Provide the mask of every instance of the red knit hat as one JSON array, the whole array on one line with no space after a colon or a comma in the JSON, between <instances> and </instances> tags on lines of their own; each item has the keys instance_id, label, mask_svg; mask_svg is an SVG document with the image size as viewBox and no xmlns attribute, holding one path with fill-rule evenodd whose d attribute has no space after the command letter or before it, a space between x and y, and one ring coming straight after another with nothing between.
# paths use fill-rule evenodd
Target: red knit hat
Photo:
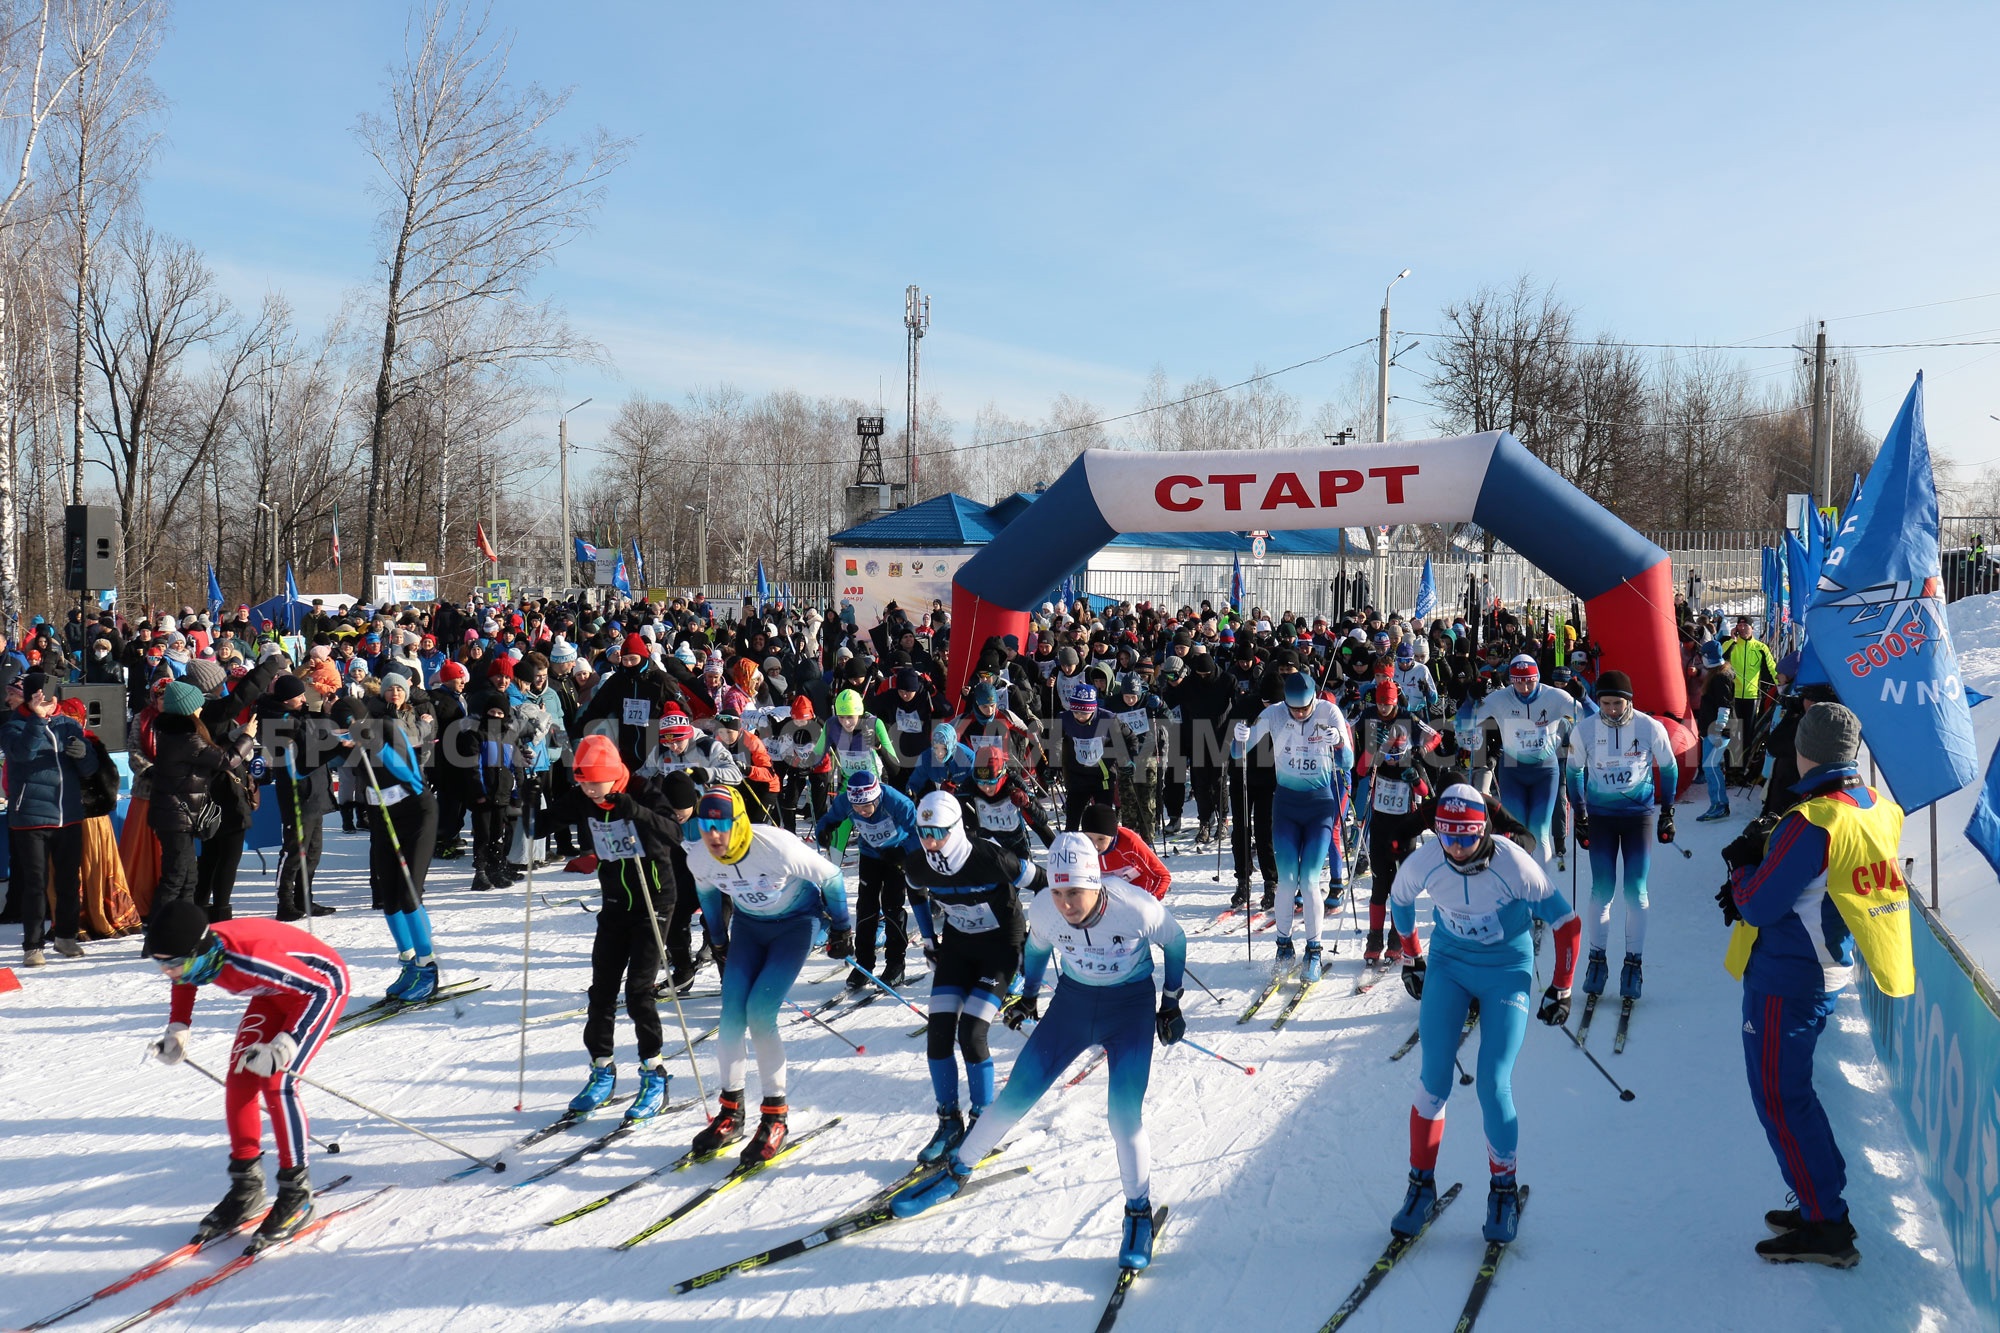
<instances>
[{"instance_id":1,"label":"red knit hat","mask_svg":"<svg viewBox=\"0 0 2000 1333\"><path fill-rule=\"evenodd\" d=\"M649 648L645 640L635 632L626 636L621 645L621 655L635 655L644 657L649 655Z\"/></svg>"},{"instance_id":2,"label":"red knit hat","mask_svg":"<svg viewBox=\"0 0 2000 1333\"><path fill-rule=\"evenodd\" d=\"M594 734L584 737L578 746L571 766L576 780L586 782L608 781L614 783L614 790L623 791L629 778L629 772L612 740L606 736Z\"/></svg>"},{"instance_id":3,"label":"red knit hat","mask_svg":"<svg viewBox=\"0 0 2000 1333\"><path fill-rule=\"evenodd\" d=\"M469 681L470 673L464 665L456 661L448 661L441 666L439 673L440 679L444 681Z\"/></svg>"}]
</instances>

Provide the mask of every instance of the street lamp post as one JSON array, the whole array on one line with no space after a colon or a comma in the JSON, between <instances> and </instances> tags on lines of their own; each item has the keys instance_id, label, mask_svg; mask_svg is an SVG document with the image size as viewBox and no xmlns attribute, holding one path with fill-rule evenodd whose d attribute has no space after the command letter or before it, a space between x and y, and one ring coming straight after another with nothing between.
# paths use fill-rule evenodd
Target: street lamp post
<instances>
[{"instance_id":1,"label":"street lamp post","mask_svg":"<svg viewBox=\"0 0 2000 1333\"><path fill-rule=\"evenodd\" d=\"M1380 312L1378 354L1377 441L1386 442L1388 433L1389 373L1391 361L1390 298L1394 285L1412 274L1407 266L1388 284ZM1369 531L1370 544L1374 553L1371 594L1380 604L1384 598L1385 557L1378 534L1372 524ZM1386 604L1380 607L1386 615Z\"/></svg>"},{"instance_id":2,"label":"street lamp post","mask_svg":"<svg viewBox=\"0 0 2000 1333\"><path fill-rule=\"evenodd\" d=\"M571 526L569 479L567 456L567 416L595 399L587 398L565 410L559 418L559 479L562 535L561 540L565 591L576 583L574 561L575 540Z\"/></svg>"},{"instance_id":3,"label":"street lamp post","mask_svg":"<svg viewBox=\"0 0 2000 1333\"><path fill-rule=\"evenodd\" d=\"M278 534L279 512L275 504L256 502L256 507L267 512L270 517L271 555L271 573L274 596L282 591L279 573L279 541Z\"/></svg>"}]
</instances>

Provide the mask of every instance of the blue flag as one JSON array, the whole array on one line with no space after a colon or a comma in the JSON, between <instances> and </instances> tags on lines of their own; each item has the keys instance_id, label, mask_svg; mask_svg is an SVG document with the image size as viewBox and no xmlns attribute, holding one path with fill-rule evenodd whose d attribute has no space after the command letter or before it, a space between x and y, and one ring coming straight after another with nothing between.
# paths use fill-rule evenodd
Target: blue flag
<instances>
[{"instance_id":1,"label":"blue flag","mask_svg":"<svg viewBox=\"0 0 2000 1333\"><path fill-rule=\"evenodd\" d=\"M633 569L638 582L643 587L646 583L645 567L639 541L636 536L632 541Z\"/></svg>"},{"instance_id":2,"label":"blue flag","mask_svg":"<svg viewBox=\"0 0 2000 1333\"><path fill-rule=\"evenodd\" d=\"M625 560L621 549L617 557L613 573L611 585L616 591L625 596L631 596L632 586L627 574Z\"/></svg>"},{"instance_id":3,"label":"blue flag","mask_svg":"<svg viewBox=\"0 0 2000 1333\"><path fill-rule=\"evenodd\" d=\"M2000 746L1996 746L1993 758L1989 763L1983 787L1965 831L1968 839L1986 858L1996 871L2000 874Z\"/></svg>"},{"instance_id":4,"label":"blue flag","mask_svg":"<svg viewBox=\"0 0 2000 1333\"><path fill-rule=\"evenodd\" d=\"M573 538L575 549L575 560L580 563L595 563L598 559L598 549L595 545L580 538Z\"/></svg>"},{"instance_id":5,"label":"blue flag","mask_svg":"<svg viewBox=\"0 0 2000 1333\"><path fill-rule=\"evenodd\" d=\"M771 594L764 563L761 557L757 560L756 575L756 597L760 608L769 602Z\"/></svg>"},{"instance_id":6,"label":"blue flag","mask_svg":"<svg viewBox=\"0 0 2000 1333\"><path fill-rule=\"evenodd\" d=\"M1245 595L1245 589L1240 557L1240 553L1232 556L1232 571L1229 598L1231 608L1239 617L1242 613L1242 605Z\"/></svg>"},{"instance_id":7,"label":"blue flag","mask_svg":"<svg viewBox=\"0 0 2000 1333\"><path fill-rule=\"evenodd\" d=\"M1435 617L1439 604L1439 599L1431 560L1428 554L1425 558L1413 613L1416 620L1421 621Z\"/></svg>"},{"instance_id":8,"label":"blue flag","mask_svg":"<svg viewBox=\"0 0 2000 1333\"><path fill-rule=\"evenodd\" d=\"M1066 573L1060 587L1061 610L1068 614L1075 600L1073 575Z\"/></svg>"},{"instance_id":9,"label":"blue flag","mask_svg":"<svg viewBox=\"0 0 2000 1333\"><path fill-rule=\"evenodd\" d=\"M298 613L297 606L300 600L291 563L287 562L285 572L285 582L284 591L287 601L286 614L288 627L296 634L298 627Z\"/></svg>"},{"instance_id":10,"label":"blue flag","mask_svg":"<svg viewBox=\"0 0 2000 1333\"><path fill-rule=\"evenodd\" d=\"M1923 415L1921 372L1828 551L1806 616L1810 643L1842 701L1859 716L1870 751L1902 808L1913 812L1964 787L1978 772L1973 729L1946 618L1938 548L1939 512Z\"/></svg>"},{"instance_id":11,"label":"blue flag","mask_svg":"<svg viewBox=\"0 0 2000 1333\"><path fill-rule=\"evenodd\" d=\"M208 599L211 615L218 613L224 601L222 592L215 572L211 564L208 568Z\"/></svg>"}]
</instances>

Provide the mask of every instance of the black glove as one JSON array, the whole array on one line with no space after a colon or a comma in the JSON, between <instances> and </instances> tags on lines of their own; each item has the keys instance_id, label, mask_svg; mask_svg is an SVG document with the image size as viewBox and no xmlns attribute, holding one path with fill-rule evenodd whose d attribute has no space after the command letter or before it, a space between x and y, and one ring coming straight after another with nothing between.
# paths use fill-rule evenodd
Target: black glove
<instances>
[{"instance_id":1,"label":"black glove","mask_svg":"<svg viewBox=\"0 0 2000 1333\"><path fill-rule=\"evenodd\" d=\"M825 950L827 958L842 960L852 958L855 946L855 937L852 929L842 928L830 929Z\"/></svg>"},{"instance_id":2,"label":"black glove","mask_svg":"<svg viewBox=\"0 0 2000 1333\"><path fill-rule=\"evenodd\" d=\"M1410 997L1421 1000L1424 983L1424 976L1427 965L1425 960L1421 955L1405 962L1402 969L1401 980Z\"/></svg>"},{"instance_id":3,"label":"black glove","mask_svg":"<svg viewBox=\"0 0 2000 1333\"><path fill-rule=\"evenodd\" d=\"M1673 807L1664 806L1659 809L1657 828L1657 841L1662 844L1670 844L1674 841L1675 829Z\"/></svg>"},{"instance_id":4,"label":"black glove","mask_svg":"<svg viewBox=\"0 0 2000 1333\"><path fill-rule=\"evenodd\" d=\"M717 971L718 983L722 979L725 969L727 955L725 950L718 950L711 947L711 960Z\"/></svg>"},{"instance_id":5,"label":"black glove","mask_svg":"<svg viewBox=\"0 0 2000 1333\"><path fill-rule=\"evenodd\" d=\"M1180 991L1165 991L1162 995L1156 1016L1156 1033L1161 1045L1172 1045L1184 1037L1187 1025L1180 1008Z\"/></svg>"},{"instance_id":6,"label":"black glove","mask_svg":"<svg viewBox=\"0 0 2000 1333\"><path fill-rule=\"evenodd\" d=\"M1761 864L1769 837L1782 817L1782 813L1771 813L1753 820L1743 831L1722 850L1722 857L1732 870L1754 867Z\"/></svg>"},{"instance_id":7,"label":"black glove","mask_svg":"<svg viewBox=\"0 0 2000 1333\"><path fill-rule=\"evenodd\" d=\"M1560 1026L1566 1023L1570 1010L1570 990L1551 984L1545 990L1537 1016L1544 1023L1551 1026Z\"/></svg>"},{"instance_id":8,"label":"black glove","mask_svg":"<svg viewBox=\"0 0 2000 1333\"><path fill-rule=\"evenodd\" d=\"M1038 997L1024 993L1003 1013L1003 1021L1008 1030L1019 1031L1023 1024L1030 1021L1039 1021L1040 1014Z\"/></svg>"},{"instance_id":9,"label":"black glove","mask_svg":"<svg viewBox=\"0 0 2000 1333\"><path fill-rule=\"evenodd\" d=\"M611 793L606 810L613 819L631 820L637 812L636 802L628 792Z\"/></svg>"},{"instance_id":10,"label":"black glove","mask_svg":"<svg viewBox=\"0 0 2000 1333\"><path fill-rule=\"evenodd\" d=\"M1733 883L1725 881L1715 895L1716 901L1722 913L1725 925L1727 927L1742 919L1733 898Z\"/></svg>"},{"instance_id":11,"label":"black glove","mask_svg":"<svg viewBox=\"0 0 2000 1333\"><path fill-rule=\"evenodd\" d=\"M1574 811L1573 841L1578 849L1588 850L1590 841L1589 820L1587 811L1579 808Z\"/></svg>"},{"instance_id":12,"label":"black glove","mask_svg":"<svg viewBox=\"0 0 2000 1333\"><path fill-rule=\"evenodd\" d=\"M927 938L922 941L921 952L928 968L934 973L937 965L938 942L931 938Z\"/></svg>"}]
</instances>

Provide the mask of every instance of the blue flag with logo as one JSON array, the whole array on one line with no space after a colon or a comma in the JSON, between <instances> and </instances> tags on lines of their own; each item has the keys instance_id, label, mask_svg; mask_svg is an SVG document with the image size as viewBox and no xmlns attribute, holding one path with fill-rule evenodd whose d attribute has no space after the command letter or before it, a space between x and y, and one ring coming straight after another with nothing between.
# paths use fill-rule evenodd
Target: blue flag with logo
<instances>
[{"instance_id":1,"label":"blue flag with logo","mask_svg":"<svg viewBox=\"0 0 2000 1333\"><path fill-rule=\"evenodd\" d=\"M208 603L212 616L218 613L223 604L223 595L215 572L211 564L208 568Z\"/></svg>"},{"instance_id":2,"label":"blue flag with logo","mask_svg":"<svg viewBox=\"0 0 2000 1333\"><path fill-rule=\"evenodd\" d=\"M1066 574L1061 583L1059 592L1061 603L1061 608L1067 615L1073 605L1075 599L1073 575Z\"/></svg>"},{"instance_id":3,"label":"blue flag with logo","mask_svg":"<svg viewBox=\"0 0 2000 1333\"><path fill-rule=\"evenodd\" d=\"M1994 755L1988 766L1982 790L1965 831L1968 839L1985 857L1996 873L2000 873L2000 746L1996 746Z\"/></svg>"},{"instance_id":4,"label":"blue flag with logo","mask_svg":"<svg viewBox=\"0 0 2000 1333\"><path fill-rule=\"evenodd\" d=\"M1414 617L1420 621L1429 619L1435 616L1439 605L1439 599L1431 559L1427 554L1424 562L1414 609Z\"/></svg>"},{"instance_id":5,"label":"blue flag with logo","mask_svg":"<svg viewBox=\"0 0 2000 1333\"><path fill-rule=\"evenodd\" d=\"M761 557L757 560L756 573L756 598L760 607L768 603L771 597L770 588L766 573L764 562Z\"/></svg>"},{"instance_id":6,"label":"blue flag with logo","mask_svg":"<svg viewBox=\"0 0 2000 1333\"><path fill-rule=\"evenodd\" d=\"M637 581L642 586L646 584L645 566L639 542L636 535L632 542L633 568Z\"/></svg>"},{"instance_id":7,"label":"blue flag with logo","mask_svg":"<svg viewBox=\"0 0 2000 1333\"><path fill-rule=\"evenodd\" d=\"M573 538L575 549L575 560L580 563L595 563L598 559L598 549L595 545L580 538Z\"/></svg>"},{"instance_id":8,"label":"blue flag with logo","mask_svg":"<svg viewBox=\"0 0 2000 1333\"><path fill-rule=\"evenodd\" d=\"M1232 572L1229 596L1230 608L1240 617L1245 593L1240 554L1232 555Z\"/></svg>"},{"instance_id":9,"label":"blue flag with logo","mask_svg":"<svg viewBox=\"0 0 2000 1333\"><path fill-rule=\"evenodd\" d=\"M1861 720L1865 741L1900 806L1913 812L1964 787L1979 771L1969 707L1950 639L1939 562L1939 513L1923 412L1920 372L1862 487L1827 551L1806 617L1810 644L1841 699Z\"/></svg>"},{"instance_id":10,"label":"blue flag with logo","mask_svg":"<svg viewBox=\"0 0 2000 1333\"><path fill-rule=\"evenodd\" d=\"M616 591L625 596L631 596L632 586L627 573L624 557L621 549L617 557L613 573L611 585Z\"/></svg>"},{"instance_id":11,"label":"blue flag with logo","mask_svg":"<svg viewBox=\"0 0 2000 1333\"><path fill-rule=\"evenodd\" d=\"M284 590L287 603L286 612L288 626L295 634L298 629L298 606L300 599L291 563L286 562Z\"/></svg>"}]
</instances>

